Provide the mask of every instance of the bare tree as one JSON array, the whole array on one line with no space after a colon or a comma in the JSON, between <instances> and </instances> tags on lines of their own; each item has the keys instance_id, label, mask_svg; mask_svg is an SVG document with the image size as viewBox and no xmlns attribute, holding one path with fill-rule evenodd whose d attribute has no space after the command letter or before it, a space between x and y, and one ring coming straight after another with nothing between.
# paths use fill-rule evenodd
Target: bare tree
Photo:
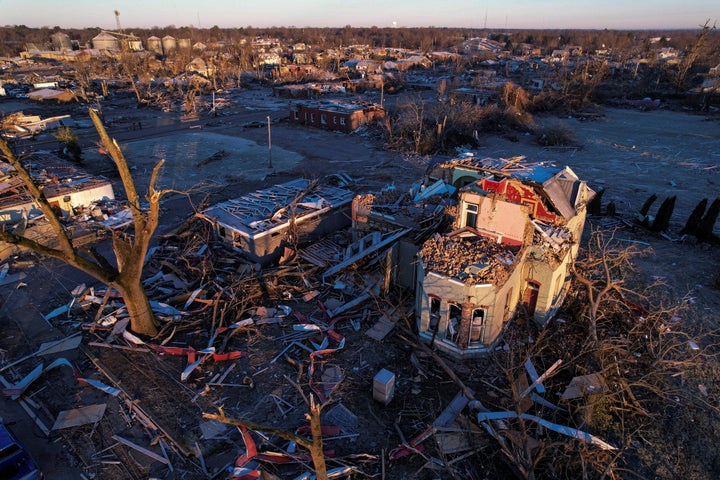
<instances>
[{"instance_id":1,"label":"bare tree","mask_svg":"<svg viewBox=\"0 0 720 480\"><path fill-rule=\"evenodd\" d=\"M118 169L133 218L134 232L131 236L113 232L112 243L116 267L92 247L76 246L40 188L35 184L32 177L19 158L15 156L6 142L0 138L0 151L5 160L11 164L25 184L29 193L49 222L58 246L50 246L9 231L0 231L0 240L28 248L42 255L58 259L86 273L121 294L131 320L131 329L136 333L151 336L156 335L158 325L141 282L142 270L150 241L159 221L160 199L167 191L154 189L164 160L157 163L153 170L146 198L150 205L143 209L126 161L117 143L109 137L96 111L90 108L90 116L99 134L102 145L110 154Z\"/></svg>"},{"instance_id":2,"label":"bare tree","mask_svg":"<svg viewBox=\"0 0 720 480\"><path fill-rule=\"evenodd\" d=\"M696 62L709 36L716 27L714 23L711 28L709 18L701 28L698 34L695 42L689 49L679 67L676 85L676 89L679 91L685 87L686 77L688 72Z\"/></svg>"},{"instance_id":3,"label":"bare tree","mask_svg":"<svg viewBox=\"0 0 720 480\"><path fill-rule=\"evenodd\" d=\"M203 413L203 418L225 423L242 426L250 429L271 434L292 442L296 443L309 451L315 468L315 478L318 480L327 480L327 468L323 451L322 427L320 425L320 404L314 401L312 395L310 395L310 413L305 415L306 419L310 422L310 431L312 435L311 440L293 433L240 419L227 417L221 408L219 414L209 413Z\"/></svg>"},{"instance_id":4,"label":"bare tree","mask_svg":"<svg viewBox=\"0 0 720 480\"><path fill-rule=\"evenodd\" d=\"M592 232L585 256L573 265L573 273L576 280L586 289L587 301L583 315L587 318L589 341L591 345L598 344L597 324L603 313L601 307L611 301L622 302L623 295L630 292L624 285L625 272L633 269L632 258L642 253L635 248L618 248L614 241L614 236L606 237L600 229ZM613 298L612 293L618 294L617 298Z\"/></svg>"}]
</instances>

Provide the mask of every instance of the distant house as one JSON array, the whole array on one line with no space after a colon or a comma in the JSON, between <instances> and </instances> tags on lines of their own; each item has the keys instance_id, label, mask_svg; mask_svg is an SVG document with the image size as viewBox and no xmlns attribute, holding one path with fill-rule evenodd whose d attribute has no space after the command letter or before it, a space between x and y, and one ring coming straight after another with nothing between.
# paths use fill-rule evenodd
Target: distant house
<instances>
[{"instance_id":1,"label":"distant house","mask_svg":"<svg viewBox=\"0 0 720 480\"><path fill-rule=\"evenodd\" d=\"M341 64L340 69L344 71L355 72L361 74L361 75L381 73L385 62L377 60L361 59L351 59Z\"/></svg>"},{"instance_id":2,"label":"distant house","mask_svg":"<svg viewBox=\"0 0 720 480\"><path fill-rule=\"evenodd\" d=\"M241 197L217 204L203 211L199 216L214 225L221 240L254 262L266 265L276 261L281 257L286 246L303 245L324 235L350 225L350 206L354 194L347 190L302 179L299 179L251 193Z\"/></svg>"},{"instance_id":3,"label":"distant house","mask_svg":"<svg viewBox=\"0 0 720 480\"><path fill-rule=\"evenodd\" d=\"M666 59L664 60L677 58L679 55L679 51L671 47L665 47L660 49L659 49L657 53L659 59Z\"/></svg>"},{"instance_id":4,"label":"distant house","mask_svg":"<svg viewBox=\"0 0 720 480\"><path fill-rule=\"evenodd\" d=\"M190 61L186 67L186 71L191 72L197 73L201 75L206 77L210 76L212 70L208 65L206 61L200 57L196 57Z\"/></svg>"},{"instance_id":5,"label":"distant house","mask_svg":"<svg viewBox=\"0 0 720 480\"><path fill-rule=\"evenodd\" d=\"M381 106L374 104L333 102L327 101L325 102L315 102L299 103L292 106L290 110L290 123L310 126L349 133L366 124L382 119L386 113Z\"/></svg>"},{"instance_id":6,"label":"distant house","mask_svg":"<svg viewBox=\"0 0 720 480\"><path fill-rule=\"evenodd\" d=\"M279 53L275 52L261 52L256 54L255 60L256 66L265 65L281 65L283 62L283 58Z\"/></svg>"},{"instance_id":7,"label":"distant house","mask_svg":"<svg viewBox=\"0 0 720 480\"><path fill-rule=\"evenodd\" d=\"M464 87L451 90L448 94L448 98L451 104L468 103L478 105L484 105L499 98L499 94L498 90L488 89L482 89L466 88Z\"/></svg>"},{"instance_id":8,"label":"distant house","mask_svg":"<svg viewBox=\"0 0 720 480\"><path fill-rule=\"evenodd\" d=\"M485 53L490 53L497 54L503 49L503 45L496 41L485 38L476 37L466 40L462 45L462 49L465 54L469 55Z\"/></svg>"},{"instance_id":9,"label":"distant house","mask_svg":"<svg viewBox=\"0 0 720 480\"><path fill-rule=\"evenodd\" d=\"M521 157L512 159L478 159L466 156L439 166L435 173L451 184L462 186L452 231L432 237L424 243L418 255L416 301L417 324L421 339L432 344L438 349L458 358L468 358L490 351L495 345L507 321L521 311L541 325L549 320L563 301L570 281L570 267L576 255L585 220L587 202L594 196L594 192L568 168L560 169L540 164L528 164Z\"/></svg>"},{"instance_id":10,"label":"distant house","mask_svg":"<svg viewBox=\"0 0 720 480\"><path fill-rule=\"evenodd\" d=\"M40 187L51 206L63 216L72 217L78 209L88 207L95 202L115 199L112 185L107 179L100 177L94 177L80 171L69 163L51 154L35 154L25 161L30 167L36 182ZM0 223L10 222L14 223L20 220L24 211L29 219L43 214L36 203L26 190L24 182L14 174L14 169L8 164L0 161L0 172L3 178L0 182Z\"/></svg>"},{"instance_id":11,"label":"distant house","mask_svg":"<svg viewBox=\"0 0 720 480\"><path fill-rule=\"evenodd\" d=\"M568 51L564 49L556 49L551 52L551 53L549 61L552 62L558 62L567 59L569 55Z\"/></svg>"},{"instance_id":12,"label":"distant house","mask_svg":"<svg viewBox=\"0 0 720 480\"><path fill-rule=\"evenodd\" d=\"M413 67L427 67L431 66L432 62L426 57L417 55L413 55L405 59L400 59L395 61L395 69L401 71L406 70Z\"/></svg>"}]
</instances>

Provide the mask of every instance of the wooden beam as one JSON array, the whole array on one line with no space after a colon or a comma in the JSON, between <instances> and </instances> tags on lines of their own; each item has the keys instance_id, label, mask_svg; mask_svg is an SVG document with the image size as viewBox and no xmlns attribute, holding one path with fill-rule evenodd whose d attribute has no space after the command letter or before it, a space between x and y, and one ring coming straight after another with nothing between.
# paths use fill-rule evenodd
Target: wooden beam
<instances>
[{"instance_id":1,"label":"wooden beam","mask_svg":"<svg viewBox=\"0 0 720 480\"><path fill-rule=\"evenodd\" d=\"M140 452L153 459L166 465L170 462L164 457L159 455L132 442L117 435L113 435L112 438L121 443Z\"/></svg>"}]
</instances>

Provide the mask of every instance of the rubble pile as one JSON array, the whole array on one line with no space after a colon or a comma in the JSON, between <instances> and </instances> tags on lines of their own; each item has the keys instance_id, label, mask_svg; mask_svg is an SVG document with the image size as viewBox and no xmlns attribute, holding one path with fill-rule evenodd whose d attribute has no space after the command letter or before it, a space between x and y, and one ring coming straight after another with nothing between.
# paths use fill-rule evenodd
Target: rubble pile
<instances>
[{"instance_id":1,"label":"rubble pile","mask_svg":"<svg viewBox=\"0 0 720 480\"><path fill-rule=\"evenodd\" d=\"M518 248L514 252L511 248L502 245L493 240L478 235L468 236L448 236L434 235L431 239L425 242L420 253L427 270L460 280L468 285L483 283L501 284L509 277L518 259Z\"/></svg>"},{"instance_id":2,"label":"rubble pile","mask_svg":"<svg viewBox=\"0 0 720 480\"><path fill-rule=\"evenodd\" d=\"M360 273L341 273L325 285L321 280L322 267L306 262L301 255L292 255L280 266L263 268L243 260L218 241L207 223L194 218L148 251L144 284L154 312L162 327L155 338L140 338L129 331L129 319L121 297L113 290L81 284L71 290L65 304L43 314L47 321L63 327L70 335L49 349L63 348L68 359L41 368L29 361L7 373L11 383L5 394L21 395L36 377L39 391L32 401L45 412L37 418L47 435L53 434L81 459L85 472L97 478L220 478L240 462L238 445L251 442L250 436L220 423L203 421L203 415L222 407L225 415L308 435L303 396L312 393L326 408L323 412L323 429L329 468L351 468L356 472L379 471L381 460L365 442L358 444L359 431L379 439L393 424L376 425L379 412L367 417L367 405L372 403L372 377L382 368L390 366L399 377L395 390L402 395L411 388L412 365L396 365L396 351L377 332L384 329L386 335L406 313L405 299L393 305L379 295L383 278L371 268ZM305 470L309 458L305 450L295 450L279 437L252 433L263 452L256 457L287 478L294 478ZM78 381L66 387L61 398L39 384L49 379L38 375L58 366L70 367ZM73 417L90 408L95 416L78 425L63 424L53 433L52 419L61 409ZM382 408L394 410L401 406L392 404ZM70 355L75 348L85 355Z\"/></svg>"}]
</instances>

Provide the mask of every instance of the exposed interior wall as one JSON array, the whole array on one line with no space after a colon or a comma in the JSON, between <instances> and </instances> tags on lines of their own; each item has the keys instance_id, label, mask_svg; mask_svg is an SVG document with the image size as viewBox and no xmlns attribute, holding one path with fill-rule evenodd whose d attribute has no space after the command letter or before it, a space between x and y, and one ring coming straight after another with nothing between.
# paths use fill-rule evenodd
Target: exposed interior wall
<instances>
[{"instance_id":1,"label":"exposed interior wall","mask_svg":"<svg viewBox=\"0 0 720 480\"><path fill-rule=\"evenodd\" d=\"M507 202L496 197L484 196L473 193L467 193L462 196L457 227L470 226L482 232L486 232L503 239L506 244L508 239L514 244L522 244L527 224L529 220L528 207L523 205ZM474 218L475 224L469 223Z\"/></svg>"},{"instance_id":2,"label":"exposed interior wall","mask_svg":"<svg viewBox=\"0 0 720 480\"><path fill-rule=\"evenodd\" d=\"M68 214L72 214L72 209L82 206L86 207L96 201L105 200L111 200L115 199L112 184L108 183L89 189L73 192L66 195L63 195L47 200L51 202L57 201L59 204L62 210ZM69 201L64 201L66 197L69 197Z\"/></svg>"}]
</instances>

